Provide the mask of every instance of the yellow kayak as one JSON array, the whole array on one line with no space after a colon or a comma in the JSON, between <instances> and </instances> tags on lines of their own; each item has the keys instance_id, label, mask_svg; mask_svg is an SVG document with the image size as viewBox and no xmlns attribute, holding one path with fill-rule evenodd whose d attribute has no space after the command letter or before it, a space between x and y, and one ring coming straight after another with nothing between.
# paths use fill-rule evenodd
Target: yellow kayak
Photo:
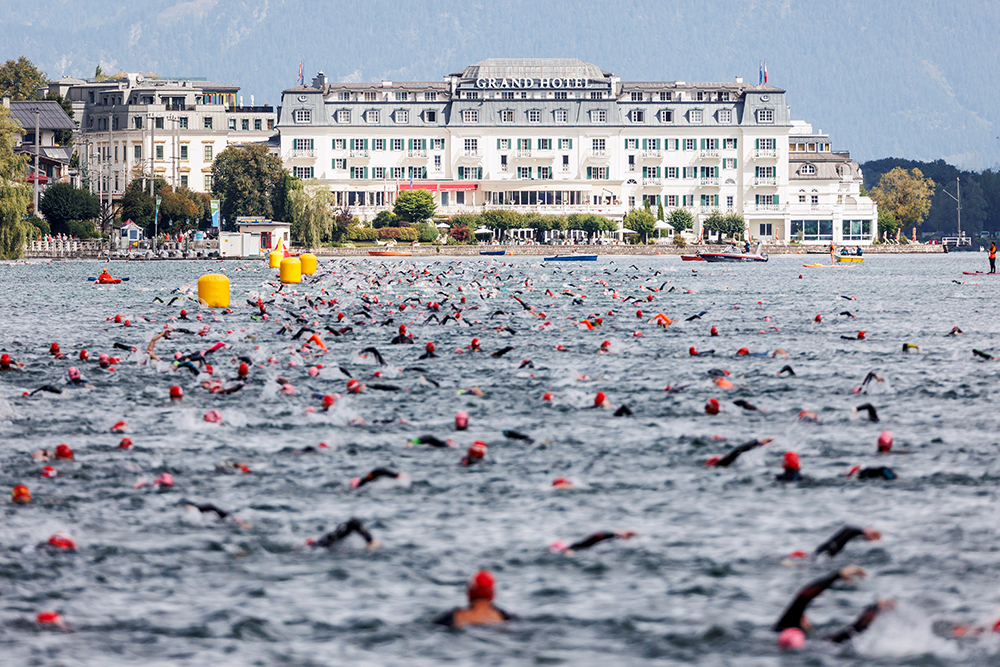
<instances>
[{"instance_id":1,"label":"yellow kayak","mask_svg":"<svg viewBox=\"0 0 1000 667\"><path fill-rule=\"evenodd\" d=\"M837 262L852 263L864 263L864 257L850 256L837 256L836 259Z\"/></svg>"},{"instance_id":2,"label":"yellow kayak","mask_svg":"<svg viewBox=\"0 0 1000 667\"><path fill-rule=\"evenodd\" d=\"M837 265L828 265L815 263L813 264L803 264L802 266L806 268L835 268Z\"/></svg>"}]
</instances>

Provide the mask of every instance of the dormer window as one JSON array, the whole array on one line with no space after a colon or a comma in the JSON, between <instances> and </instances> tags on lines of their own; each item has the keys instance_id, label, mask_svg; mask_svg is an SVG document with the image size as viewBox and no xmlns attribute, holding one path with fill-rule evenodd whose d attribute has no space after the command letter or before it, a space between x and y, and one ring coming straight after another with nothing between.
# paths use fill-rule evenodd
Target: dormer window
<instances>
[{"instance_id":1,"label":"dormer window","mask_svg":"<svg viewBox=\"0 0 1000 667\"><path fill-rule=\"evenodd\" d=\"M632 122L637 123L644 123L644 111L639 109L635 109L630 112L630 117Z\"/></svg>"},{"instance_id":2,"label":"dormer window","mask_svg":"<svg viewBox=\"0 0 1000 667\"><path fill-rule=\"evenodd\" d=\"M772 109L758 109L756 113L757 113L757 123L774 123L774 113Z\"/></svg>"},{"instance_id":3,"label":"dormer window","mask_svg":"<svg viewBox=\"0 0 1000 667\"><path fill-rule=\"evenodd\" d=\"M533 124L537 124L541 122L541 111L536 109L534 110L527 110L527 118L528 122Z\"/></svg>"},{"instance_id":4,"label":"dormer window","mask_svg":"<svg viewBox=\"0 0 1000 667\"><path fill-rule=\"evenodd\" d=\"M293 119L295 123L311 123L311 110L305 109L299 109L294 111Z\"/></svg>"},{"instance_id":5,"label":"dormer window","mask_svg":"<svg viewBox=\"0 0 1000 667\"><path fill-rule=\"evenodd\" d=\"M814 165L810 164L804 164L800 169L800 175L816 175L816 169Z\"/></svg>"}]
</instances>

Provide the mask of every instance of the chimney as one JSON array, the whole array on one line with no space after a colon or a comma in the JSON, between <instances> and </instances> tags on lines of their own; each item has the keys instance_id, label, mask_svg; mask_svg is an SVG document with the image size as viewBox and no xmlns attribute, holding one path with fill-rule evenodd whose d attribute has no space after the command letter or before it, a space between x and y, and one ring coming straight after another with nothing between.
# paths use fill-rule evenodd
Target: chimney
<instances>
[{"instance_id":1,"label":"chimney","mask_svg":"<svg viewBox=\"0 0 1000 667\"><path fill-rule=\"evenodd\" d=\"M9 109L10 107L10 103L11 101L9 97L4 97L2 102L3 106L4 107Z\"/></svg>"},{"instance_id":2,"label":"chimney","mask_svg":"<svg viewBox=\"0 0 1000 667\"><path fill-rule=\"evenodd\" d=\"M743 77L739 76L738 75L735 79L735 82L739 84L742 84L743 82Z\"/></svg>"},{"instance_id":3,"label":"chimney","mask_svg":"<svg viewBox=\"0 0 1000 667\"><path fill-rule=\"evenodd\" d=\"M316 77L313 78L312 83L312 88L324 90L327 84L328 84L328 80L323 71L318 72Z\"/></svg>"},{"instance_id":4,"label":"chimney","mask_svg":"<svg viewBox=\"0 0 1000 667\"><path fill-rule=\"evenodd\" d=\"M382 80L381 84L383 88L391 88L393 84L392 85L392 81L386 80Z\"/></svg>"}]
</instances>

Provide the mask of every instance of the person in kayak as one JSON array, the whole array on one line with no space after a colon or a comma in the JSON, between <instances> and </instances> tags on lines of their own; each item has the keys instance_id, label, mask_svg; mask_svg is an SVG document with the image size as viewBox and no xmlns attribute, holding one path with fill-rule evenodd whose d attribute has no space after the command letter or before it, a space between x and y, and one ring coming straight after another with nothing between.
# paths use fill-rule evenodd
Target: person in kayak
<instances>
[{"instance_id":1,"label":"person in kayak","mask_svg":"<svg viewBox=\"0 0 1000 667\"><path fill-rule=\"evenodd\" d=\"M468 607L454 609L434 619L434 623L456 629L469 625L493 625L517 618L492 604L495 592L495 580L492 574L486 570L479 570L470 580L467 585Z\"/></svg>"}]
</instances>

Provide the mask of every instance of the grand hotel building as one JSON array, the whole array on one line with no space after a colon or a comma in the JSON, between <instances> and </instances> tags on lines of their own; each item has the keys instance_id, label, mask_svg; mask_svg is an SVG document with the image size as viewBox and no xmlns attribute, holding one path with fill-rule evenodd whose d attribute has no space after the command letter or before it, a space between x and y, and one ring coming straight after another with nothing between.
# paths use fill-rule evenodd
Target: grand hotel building
<instances>
[{"instance_id":1,"label":"grand hotel building","mask_svg":"<svg viewBox=\"0 0 1000 667\"><path fill-rule=\"evenodd\" d=\"M397 192L419 188L432 192L440 213L452 214L494 207L543 213L594 212L619 221L631 208L662 204L667 215L675 208L687 208L700 224L713 211L742 213L751 235L764 241L869 244L876 232L876 206L860 193L861 173L847 153L832 152L829 137L790 117L785 91L772 86L743 83L626 82L594 65L576 59L486 59L436 82L330 83L321 72L310 84L285 90L279 116L281 157L288 168L300 178L315 179L366 220L392 205Z\"/></svg>"}]
</instances>

